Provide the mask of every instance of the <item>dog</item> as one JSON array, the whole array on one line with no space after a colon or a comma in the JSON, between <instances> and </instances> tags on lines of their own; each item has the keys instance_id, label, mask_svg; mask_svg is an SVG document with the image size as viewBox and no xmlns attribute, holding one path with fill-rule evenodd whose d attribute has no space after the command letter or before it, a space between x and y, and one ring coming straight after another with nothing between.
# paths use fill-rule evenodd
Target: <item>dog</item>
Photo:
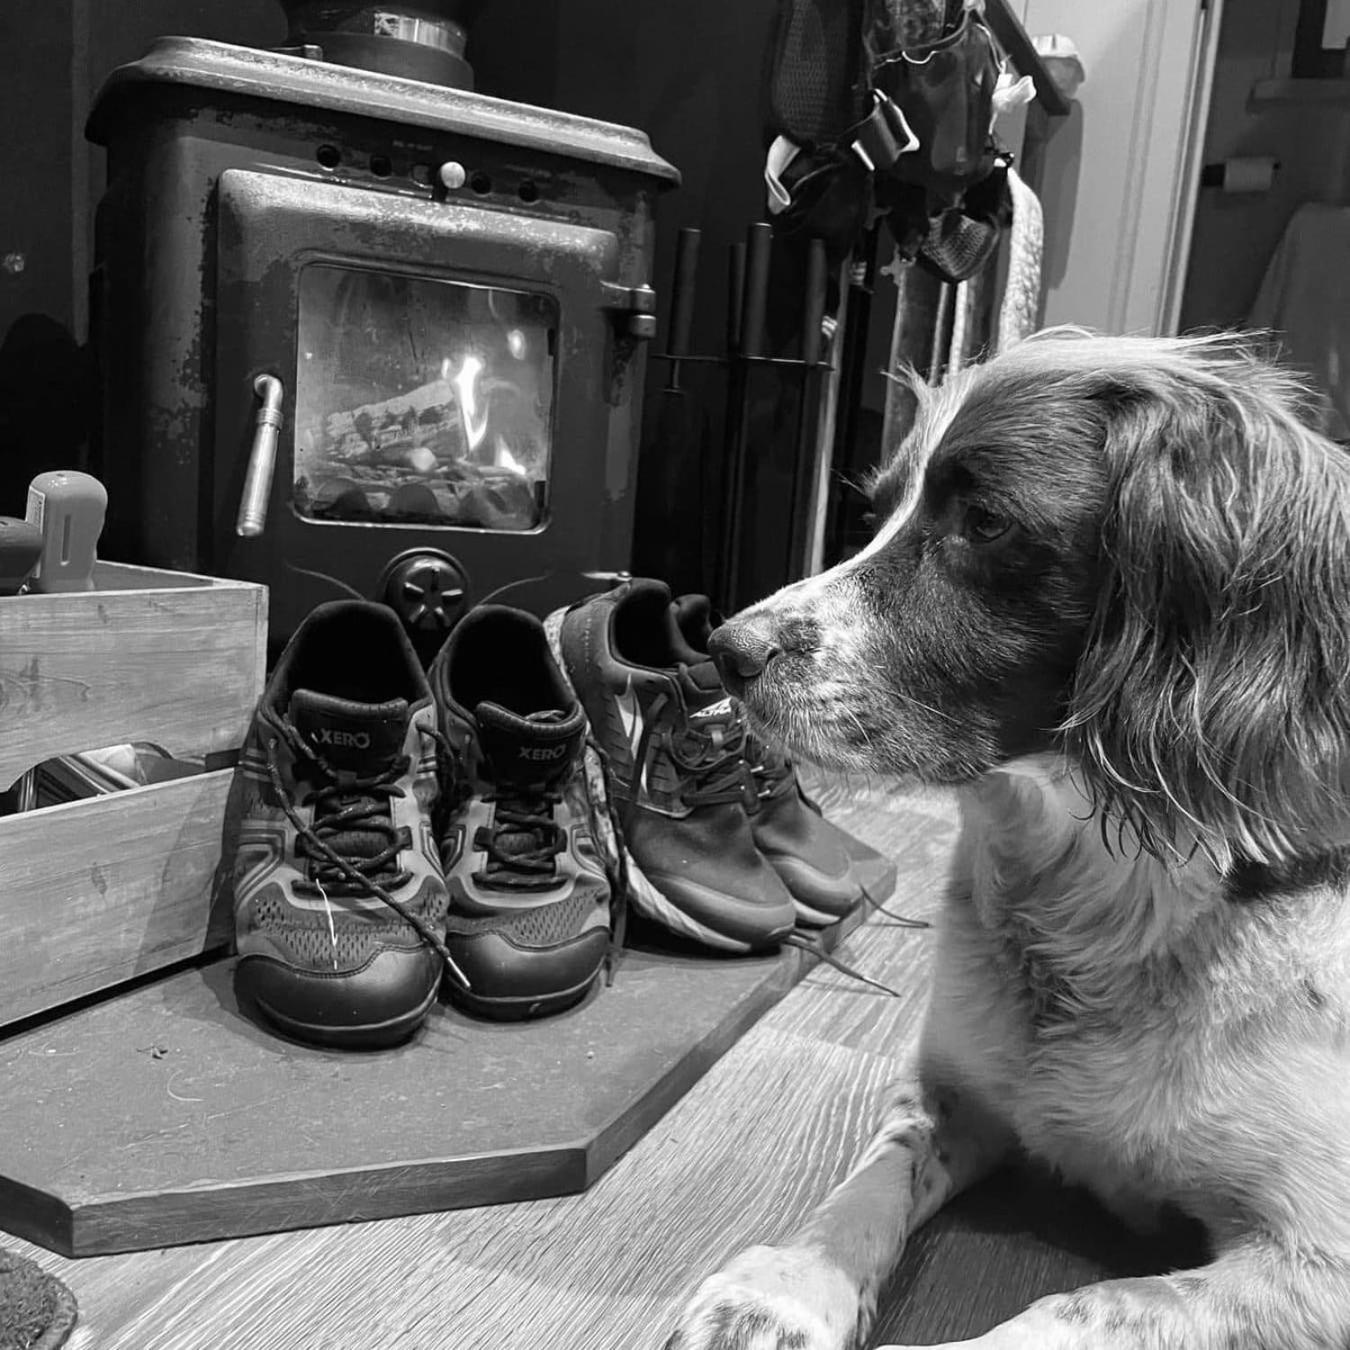
<instances>
[{"instance_id":1,"label":"dog","mask_svg":"<svg viewBox=\"0 0 1350 1350\"><path fill-rule=\"evenodd\" d=\"M1011 1158L1038 1159L1143 1232L1172 1206L1202 1223L1212 1261L1197 1270L1105 1282L1041 1300L965 1346L1005 1350L1346 1350L1350 1337L1350 831L1345 764L1350 738L1350 459L1312 427L1312 396L1241 334L1171 339L1103 337L1061 330L1040 334L932 389L916 381L913 430L869 485L879 529L857 556L749 607L714 632L710 650L753 727L807 761L881 781L957 784L962 826L938 929L933 991L914 1062L850 1174L781 1246L750 1248L700 1284L685 1307L666 1350L844 1350L865 1345L878 1294L913 1231L950 1198Z\"/></svg>"}]
</instances>

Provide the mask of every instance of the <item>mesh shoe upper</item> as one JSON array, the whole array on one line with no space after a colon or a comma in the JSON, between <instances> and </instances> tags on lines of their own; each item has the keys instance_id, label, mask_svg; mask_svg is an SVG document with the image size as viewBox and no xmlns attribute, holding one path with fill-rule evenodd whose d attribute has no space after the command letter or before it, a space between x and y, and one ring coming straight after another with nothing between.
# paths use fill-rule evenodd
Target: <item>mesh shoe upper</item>
<instances>
[{"instance_id":1,"label":"mesh shoe upper","mask_svg":"<svg viewBox=\"0 0 1350 1350\"><path fill-rule=\"evenodd\" d=\"M446 943L466 975L476 1006L580 995L602 968L611 942L611 888L593 838L580 764L587 730L584 713L557 670L538 619L522 611L491 605L472 610L453 632L430 670L444 734L451 749L456 784L439 824L440 845L450 896Z\"/></svg>"},{"instance_id":2,"label":"mesh shoe upper","mask_svg":"<svg viewBox=\"0 0 1350 1350\"><path fill-rule=\"evenodd\" d=\"M790 760L783 751L747 730L743 750L755 793L748 807L754 843L782 878L797 904L798 919L807 924L828 925L851 911L861 898L861 890L846 844L846 834L812 807L802 792ZM716 620L707 596L687 595L674 602L672 614L690 648L703 653Z\"/></svg>"},{"instance_id":3,"label":"mesh shoe upper","mask_svg":"<svg viewBox=\"0 0 1350 1350\"><path fill-rule=\"evenodd\" d=\"M389 610L360 602L337 602L314 610L290 640L260 701L240 765L241 795L234 863L234 907L240 983L272 1018L299 1035L332 1043L406 1034L419 1024L435 995L442 967L434 948L447 899L430 823L437 791L434 711L428 686L400 624Z\"/></svg>"},{"instance_id":4,"label":"mesh shoe upper","mask_svg":"<svg viewBox=\"0 0 1350 1350\"><path fill-rule=\"evenodd\" d=\"M642 874L681 915L694 920L694 927L751 947L770 945L793 927L794 915L789 894L756 850L745 814L755 795L743 758L744 725L707 656L689 649L670 614L670 592L660 581L636 580L577 605L562 619L560 643L564 664L609 763L613 789L621 810L626 846ZM653 917L669 922L659 908Z\"/></svg>"}]
</instances>

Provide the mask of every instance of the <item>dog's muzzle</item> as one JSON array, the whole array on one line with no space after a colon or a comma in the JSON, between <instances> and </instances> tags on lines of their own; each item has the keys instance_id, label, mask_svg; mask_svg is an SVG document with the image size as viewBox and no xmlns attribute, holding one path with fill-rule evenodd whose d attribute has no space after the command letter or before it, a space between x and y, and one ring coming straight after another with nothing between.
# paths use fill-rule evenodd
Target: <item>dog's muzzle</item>
<instances>
[{"instance_id":1,"label":"dog's muzzle","mask_svg":"<svg viewBox=\"0 0 1350 1350\"><path fill-rule=\"evenodd\" d=\"M776 641L772 622L766 618L734 619L720 626L709 637L708 648L729 693L739 696L744 693L747 687L762 675L782 649Z\"/></svg>"}]
</instances>

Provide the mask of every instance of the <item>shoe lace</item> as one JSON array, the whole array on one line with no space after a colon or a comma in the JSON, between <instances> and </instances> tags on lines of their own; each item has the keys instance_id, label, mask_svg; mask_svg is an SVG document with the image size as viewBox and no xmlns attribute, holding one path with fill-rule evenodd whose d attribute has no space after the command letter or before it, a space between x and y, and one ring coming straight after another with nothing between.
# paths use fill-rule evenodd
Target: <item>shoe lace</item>
<instances>
[{"instance_id":1,"label":"shoe lace","mask_svg":"<svg viewBox=\"0 0 1350 1350\"><path fill-rule=\"evenodd\" d=\"M674 702L664 691L653 700L635 751L635 782L640 781L643 768L659 749L664 748L678 774L681 798L690 806L744 801L746 790L745 746L746 728L742 716L734 709L677 729L661 716ZM623 817L625 826L637 805L637 792L632 793Z\"/></svg>"},{"instance_id":2,"label":"shoe lace","mask_svg":"<svg viewBox=\"0 0 1350 1350\"><path fill-rule=\"evenodd\" d=\"M788 785L796 780L791 762L785 754L772 748L759 737L747 729L745 734L744 754L747 765L755 786L757 797L761 800L776 796L788 789ZM807 803L819 814L819 809L797 785L797 789Z\"/></svg>"},{"instance_id":3,"label":"shoe lace","mask_svg":"<svg viewBox=\"0 0 1350 1350\"><path fill-rule=\"evenodd\" d=\"M473 875L477 883L517 889L535 887L556 873L555 858L566 848L566 832L554 817L554 808L562 802L562 788L544 784L514 784L484 795L483 800L495 805L492 824L475 831L474 848L486 854L486 867Z\"/></svg>"},{"instance_id":4,"label":"shoe lace","mask_svg":"<svg viewBox=\"0 0 1350 1350\"><path fill-rule=\"evenodd\" d=\"M805 952L851 978L894 997L900 997L899 992L884 983L862 973L827 950L819 938L797 928L781 939L783 945L794 947Z\"/></svg>"},{"instance_id":5,"label":"shoe lace","mask_svg":"<svg viewBox=\"0 0 1350 1350\"><path fill-rule=\"evenodd\" d=\"M865 885L859 885L863 900L874 913L881 915L891 921L879 927L899 927L913 929L928 929L933 926L929 921L905 916L887 908L879 901L873 897Z\"/></svg>"},{"instance_id":6,"label":"shoe lace","mask_svg":"<svg viewBox=\"0 0 1350 1350\"><path fill-rule=\"evenodd\" d=\"M899 997L898 992L884 983L862 973L827 950L819 936L801 929L795 929L782 940L784 944L798 948L851 978L894 997ZM862 897L872 910L889 918L893 922L881 926L917 929L927 929L932 926L928 921L913 919L898 915L887 909L873 897L865 885L860 885Z\"/></svg>"},{"instance_id":7,"label":"shoe lace","mask_svg":"<svg viewBox=\"0 0 1350 1350\"><path fill-rule=\"evenodd\" d=\"M418 933L466 990L470 983L451 955L442 939L421 917L390 894L388 889L403 884L411 873L390 867L400 847L411 844L390 820L389 800L405 792L395 782L408 768L407 756L395 761L382 773L341 781L331 765L302 738L288 719L281 719L281 736L271 736L267 743L267 767L274 793L297 835L297 850L311 862L310 876L296 886L327 898L328 894L367 894L385 903ZM312 796L316 806L313 825L302 818L283 780L278 759L282 738L296 756L307 761L323 783ZM345 856L340 850L344 844L350 846L352 825L356 824L389 838L389 845L375 856ZM419 726L420 733L442 742L440 732Z\"/></svg>"}]
</instances>

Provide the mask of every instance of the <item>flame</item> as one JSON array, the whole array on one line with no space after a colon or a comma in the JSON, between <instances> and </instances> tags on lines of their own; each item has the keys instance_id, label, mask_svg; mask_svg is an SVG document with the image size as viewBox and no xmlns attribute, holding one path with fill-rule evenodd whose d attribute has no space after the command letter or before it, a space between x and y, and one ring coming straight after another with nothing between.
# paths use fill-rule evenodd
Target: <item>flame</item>
<instances>
[{"instance_id":1,"label":"flame","mask_svg":"<svg viewBox=\"0 0 1350 1350\"><path fill-rule=\"evenodd\" d=\"M526 468L510 451L503 437L498 435L495 442L496 460L498 465L522 476L526 474Z\"/></svg>"},{"instance_id":2,"label":"flame","mask_svg":"<svg viewBox=\"0 0 1350 1350\"><path fill-rule=\"evenodd\" d=\"M481 443L488 429L489 414L486 406L479 412L477 378L485 367L481 359L471 354L466 354L458 372L451 381L458 395L459 409L469 451L475 450ZM443 369L448 369L449 363L448 358L443 363Z\"/></svg>"}]
</instances>

